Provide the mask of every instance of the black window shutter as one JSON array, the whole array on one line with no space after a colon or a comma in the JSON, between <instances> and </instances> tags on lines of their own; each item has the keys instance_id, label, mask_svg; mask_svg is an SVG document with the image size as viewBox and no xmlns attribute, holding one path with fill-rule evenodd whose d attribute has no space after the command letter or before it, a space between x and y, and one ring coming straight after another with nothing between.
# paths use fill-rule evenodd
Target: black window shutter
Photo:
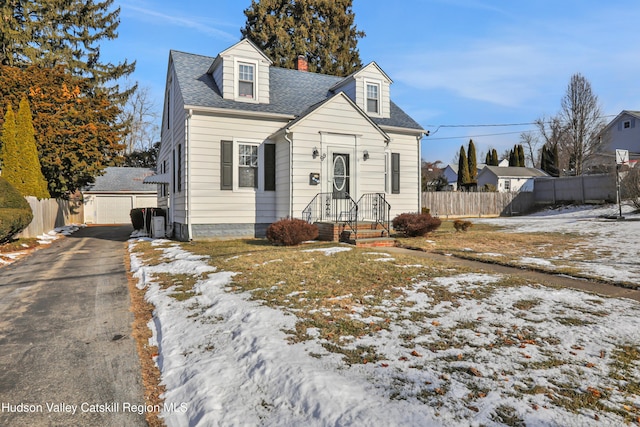
<instances>
[{"instance_id":1,"label":"black window shutter","mask_svg":"<svg viewBox=\"0 0 640 427\"><path fill-rule=\"evenodd\" d=\"M233 141L221 141L221 190L233 190Z\"/></svg>"},{"instance_id":2,"label":"black window shutter","mask_svg":"<svg viewBox=\"0 0 640 427\"><path fill-rule=\"evenodd\" d=\"M391 156L392 163L391 167L392 179L392 194L400 194L400 153L392 153Z\"/></svg>"},{"instance_id":3,"label":"black window shutter","mask_svg":"<svg viewBox=\"0 0 640 427\"><path fill-rule=\"evenodd\" d=\"M276 148L275 144L264 144L264 191L276 191Z\"/></svg>"}]
</instances>

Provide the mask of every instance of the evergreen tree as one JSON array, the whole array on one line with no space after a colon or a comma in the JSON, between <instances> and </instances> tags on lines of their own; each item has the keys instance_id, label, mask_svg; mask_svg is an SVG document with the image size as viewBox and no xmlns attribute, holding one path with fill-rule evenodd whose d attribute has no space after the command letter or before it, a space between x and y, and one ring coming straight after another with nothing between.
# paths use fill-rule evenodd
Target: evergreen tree
<instances>
[{"instance_id":1,"label":"evergreen tree","mask_svg":"<svg viewBox=\"0 0 640 427\"><path fill-rule=\"evenodd\" d=\"M118 64L100 62L100 45L105 40L116 39L119 22L120 8L111 9L114 0L95 1L91 0L12 0L4 2L0 9L3 19L0 19L0 59L2 64L21 67L36 65L49 68L64 64L73 75L84 77L96 87L109 88L109 96L111 101L122 105L135 87L121 91L117 83L118 80L129 75L134 71L135 63L122 62Z\"/></svg>"},{"instance_id":2,"label":"evergreen tree","mask_svg":"<svg viewBox=\"0 0 640 427\"><path fill-rule=\"evenodd\" d=\"M468 146L467 156L469 179L467 182L469 184L473 184L477 183L477 162L475 146L472 140L470 140Z\"/></svg>"},{"instance_id":3,"label":"evergreen tree","mask_svg":"<svg viewBox=\"0 0 640 427\"><path fill-rule=\"evenodd\" d=\"M362 67L357 44L358 39L364 37L364 32L358 31L354 22L355 15L352 10L352 0L252 0L251 6L244 11L247 21L241 32L243 36L248 38L268 55L277 67L295 68L299 55L304 55L308 62L308 71L333 75L346 76Z\"/></svg>"},{"instance_id":4,"label":"evergreen tree","mask_svg":"<svg viewBox=\"0 0 640 427\"><path fill-rule=\"evenodd\" d=\"M122 140L123 126L118 120L119 108L111 102L105 92L94 87L87 79L75 77L65 72L63 67L49 69L33 66L24 69L0 66L0 98L17 106L19 99L15 97L27 93L33 114L33 125L43 174L49 186L49 192L52 197L65 197L87 184L93 181L94 177L100 175L105 167L119 165L122 159L119 153L123 150Z\"/></svg>"},{"instance_id":5,"label":"evergreen tree","mask_svg":"<svg viewBox=\"0 0 640 427\"><path fill-rule=\"evenodd\" d=\"M458 177L457 182L458 190L461 191L470 181L467 157L463 146L461 146L459 158L458 169Z\"/></svg>"},{"instance_id":6,"label":"evergreen tree","mask_svg":"<svg viewBox=\"0 0 640 427\"><path fill-rule=\"evenodd\" d=\"M526 163L524 149L523 145L519 144L518 146L517 144L517 160L518 166L522 167L526 167Z\"/></svg>"},{"instance_id":7,"label":"evergreen tree","mask_svg":"<svg viewBox=\"0 0 640 427\"><path fill-rule=\"evenodd\" d=\"M557 177L559 176L558 155L558 151L557 144L553 144L553 148L549 144L545 144L542 149L541 158L541 169L547 173L551 176Z\"/></svg>"},{"instance_id":8,"label":"evergreen tree","mask_svg":"<svg viewBox=\"0 0 640 427\"><path fill-rule=\"evenodd\" d=\"M494 166L498 166L499 164L499 160L498 155L496 149L492 149L491 151L492 165Z\"/></svg>"},{"instance_id":9,"label":"evergreen tree","mask_svg":"<svg viewBox=\"0 0 640 427\"><path fill-rule=\"evenodd\" d=\"M512 167L516 167L517 165L517 158L515 154L513 149L512 148L509 152L509 166Z\"/></svg>"},{"instance_id":10,"label":"evergreen tree","mask_svg":"<svg viewBox=\"0 0 640 427\"><path fill-rule=\"evenodd\" d=\"M15 115L10 103L4 116L4 121L2 129L2 149L0 152L0 157L2 172L2 177L8 181L19 193L26 196L27 190L23 182L20 167L20 159L23 157L17 139L17 131Z\"/></svg>"},{"instance_id":11,"label":"evergreen tree","mask_svg":"<svg viewBox=\"0 0 640 427\"><path fill-rule=\"evenodd\" d=\"M47 182L42 174L41 165L39 160L35 137L35 132L32 121L32 114L27 98L23 97L20 103L18 114L16 120L16 137L21 157L20 162L22 178L26 189L26 195L35 197L42 199L50 197L47 187Z\"/></svg>"},{"instance_id":12,"label":"evergreen tree","mask_svg":"<svg viewBox=\"0 0 640 427\"><path fill-rule=\"evenodd\" d=\"M492 160L491 152L487 152L486 156L485 157L485 164L491 166L493 165Z\"/></svg>"}]
</instances>

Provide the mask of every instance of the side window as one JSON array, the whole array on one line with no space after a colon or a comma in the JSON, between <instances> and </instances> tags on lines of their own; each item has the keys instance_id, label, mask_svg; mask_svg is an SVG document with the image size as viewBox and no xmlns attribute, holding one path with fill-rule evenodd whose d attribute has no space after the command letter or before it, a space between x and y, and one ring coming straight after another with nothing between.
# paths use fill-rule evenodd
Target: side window
<instances>
[{"instance_id":1,"label":"side window","mask_svg":"<svg viewBox=\"0 0 640 427\"><path fill-rule=\"evenodd\" d=\"M177 148L178 148L177 153L177 191L180 192L182 191L182 144L179 144Z\"/></svg>"},{"instance_id":2,"label":"side window","mask_svg":"<svg viewBox=\"0 0 640 427\"><path fill-rule=\"evenodd\" d=\"M240 143L238 146L238 186L244 188L258 188L258 145Z\"/></svg>"}]
</instances>

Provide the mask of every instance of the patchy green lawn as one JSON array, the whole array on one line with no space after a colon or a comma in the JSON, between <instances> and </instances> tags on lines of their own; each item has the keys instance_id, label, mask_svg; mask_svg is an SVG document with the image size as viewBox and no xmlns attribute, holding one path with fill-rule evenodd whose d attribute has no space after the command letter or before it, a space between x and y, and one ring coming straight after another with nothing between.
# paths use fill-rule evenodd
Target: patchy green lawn
<instances>
[{"instance_id":1,"label":"patchy green lawn","mask_svg":"<svg viewBox=\"0 0 640 427\"><path fill-rule=\"evenodd\" d=\"M222 331L231 328L225 315L200 302L201 291L207 286L209 273L190 273L170 266L185 258L175 251L185 250L219 273L234 272L224 291L292 315L296 319L292 326L281 326L286 338L281 347L305 345L307 355L338 371L348 368L350 375L359 375L390 402L411 402L433 408L435 417L447 422L494 422L510 426L542 422L582 424L600 420L606 423L640 423L640 335L640 307L637 303L603 298L571 290L546 288L513 276L491 275L436 263L410 255L392 255L387 252L333 244L315 243L292 248L276 247L261 239L178 244L171 242L137 242L134 253L151 269L149 283L155 283L172 307L184 307L184 317L205 324L221 325ZM551 233L543 236L530 234L506 235L498 228L482 225L464 233L457 233L445 222L442 228L425 239L400 240L405 244L439 252L473 256L500 250L508 260L536 253L536 257L561 256L562 251L582 251L583 237ZM199 346L211 352L228 344L213 343L211 337Z\"/></svg>"}]
</instances>

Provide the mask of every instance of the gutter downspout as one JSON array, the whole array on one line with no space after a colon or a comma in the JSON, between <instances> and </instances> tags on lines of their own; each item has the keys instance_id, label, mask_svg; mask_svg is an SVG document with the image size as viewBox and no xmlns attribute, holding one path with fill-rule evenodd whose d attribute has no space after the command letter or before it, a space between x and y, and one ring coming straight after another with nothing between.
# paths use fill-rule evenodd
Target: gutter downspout
<instances>
[{"instance_id":1,"label":"gutter downspout","mask_svg":"<svg viewBox=\"0 0 640 427\"><path fill-rule=\"evenodd\" d=\"M289 144L289 165L290 171L289 194L289 218L293 218L293 141L289 138L290 130L287 128L285 128L284 138Z\"/></svg>"},{"instance_id":2,"label":"gutter downspout","mask_svg":"<svg viewBox=\"0 0 640 427\"><path fill-rule=\"evenodd\" d=\"M422 213L422 164L421 145L421 141L424 136L428 136L428 133L421 133L415 138L417 139L418 157L418 175L419 179L418 184L419 182L418 190L419 188L418 195L418 213Z\"/></svg>"},{"instance_id":3,"label":"gutter downspout","mask_svg":"<svg viewBox=\"0 0 640 427\"><path fill-rule=\"evenodd\" d=\"M193 114L193 110L189 109L187 113L186 124L186 132L185 155L186 190L185 194L186 200L186 215L187 225L188 241L192 241L192 237L193 235L192 231L191 210L191 179L190 156L190 121Z\"/></svg>"}]
</instances>

